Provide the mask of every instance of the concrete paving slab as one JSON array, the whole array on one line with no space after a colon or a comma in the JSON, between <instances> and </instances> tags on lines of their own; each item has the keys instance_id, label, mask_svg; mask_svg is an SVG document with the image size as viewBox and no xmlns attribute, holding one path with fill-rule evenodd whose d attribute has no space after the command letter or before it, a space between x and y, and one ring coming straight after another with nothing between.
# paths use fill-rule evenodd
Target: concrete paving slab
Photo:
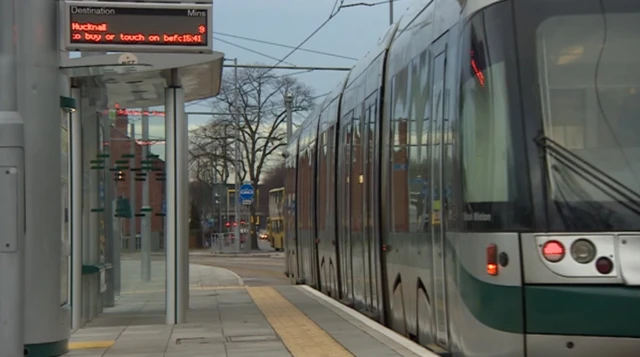
<instances>
[{"instance_id":1,"label":"concrete paving slab","mask_svg":"<svg viewBox=\"0 0 640 357\"><path fill-rule=\"evenodd\" d=\"M101 357L106 353L107 349L91 349L87 350L73 350L63 356L67 357Z\"/></svg>"},{"instance_id":2,"label":"concrete paving slab","mask_svg":"<svg viewBox=\"0 0 640 357\"><path fill-rule=\"evenodd\" d=\"M291 357L291 355L283 344L278 341L268 341L264 342L256 342L234 343L226 343L227 351L227 357L253 357L257 356L264 357Z\"/></svg>"},{"instance_id":3,"label":"concrete paving slab","mask_svg":"<svg viewBox=\"0 0 640 357\"><path fill-rule=\"evenodd\" d=\"M77 343L90 343L98 341L110 341L114 344L108 348L77 350L70 352L65 356L104 357L254 357L316 357L320 356L337 357L394 357L417 356L408 350L403 350L382 333L376 333L375 329L311 295L300 286L291 286L279 288L265 287L243 287L241 279L224 269L190 265L190 308L187 313L188 324L165 326L164 276L152 273L152 281L141 283L139 273L140 263L132 260L124 264L123 275L129 276L115 307L107 309L103 314L72 335L71 341ZM151 268L159 270L163 261Z\"/></svg>"}]
</instances>

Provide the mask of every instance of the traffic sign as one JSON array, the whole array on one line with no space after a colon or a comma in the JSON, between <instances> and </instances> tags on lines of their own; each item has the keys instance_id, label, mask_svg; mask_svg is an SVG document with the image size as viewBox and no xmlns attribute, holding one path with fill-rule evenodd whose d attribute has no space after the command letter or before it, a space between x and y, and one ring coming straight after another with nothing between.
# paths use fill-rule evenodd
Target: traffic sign
<instances>
[{"instance_id":1,"label":"traffic sign","mask_svg":"<svg viewBox=\"0 0 640 357\"><path fill-rule=\"evenodd\" d=\"M61 43L66 51L78 51L155 52L181 52L212 53L212 34L210 23L212 19L212 4L193 4L85 1L65 0L61 2L60 22L62 27L60 31L62 38Z\"/></svg>"},{"instance_id":2,"label":"traffic sign","mask_svg":"<svg viewBox=\"0 0 640 357\"><path fill-rule=\"evenodd\" d=\"M241 186L239 192L239 199L243 205L250 205L253 201L255 193L255 191L253 187L250 183L246 183Z\"/></svg>"}]
</instances>

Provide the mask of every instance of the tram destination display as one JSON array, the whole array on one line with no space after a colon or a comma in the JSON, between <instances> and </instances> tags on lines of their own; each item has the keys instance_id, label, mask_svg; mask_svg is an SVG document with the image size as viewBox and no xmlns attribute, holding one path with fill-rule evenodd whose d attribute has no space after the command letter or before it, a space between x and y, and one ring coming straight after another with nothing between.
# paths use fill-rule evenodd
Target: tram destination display
<instances>
[{"instance_id":1,"label":"tram destination display","mask_svg":"<svg viewBox=\"0 0 640 357\"><path fill-rule=\"evenodd\" d=\"M212 34L211 30L212 4L138 3L118 3L87 1L64 1L61 6L62 32L64 49L68 51L110 51L169 52L212 53Z\"/></svg>"}]
</instances>

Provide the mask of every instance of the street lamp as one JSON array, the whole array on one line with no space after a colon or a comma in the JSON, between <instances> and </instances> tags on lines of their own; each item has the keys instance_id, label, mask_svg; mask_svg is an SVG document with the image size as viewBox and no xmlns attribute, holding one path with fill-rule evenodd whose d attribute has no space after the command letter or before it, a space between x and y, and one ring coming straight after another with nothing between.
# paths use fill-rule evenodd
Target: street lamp
<instances>
[{"instance_id":1,"label":"street lamp","mask_svg":"<svg viewBox=\"0 0 640 357\"><path fill-rule=\"evenodd\" d=\"M286 125L287 143L289 143L292 135L292 114L293 94L288 92L287 92L284 99L286 111Z\"/></svg>"}]
</instances>

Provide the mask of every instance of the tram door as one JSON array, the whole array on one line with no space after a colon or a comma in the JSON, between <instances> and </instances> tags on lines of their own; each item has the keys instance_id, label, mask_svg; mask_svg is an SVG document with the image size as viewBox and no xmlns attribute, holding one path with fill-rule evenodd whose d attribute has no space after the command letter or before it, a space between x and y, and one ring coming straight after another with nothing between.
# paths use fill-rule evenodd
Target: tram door
<instances>
[{"instance_id":1,"label":"tram door","mask_svg":"<svg viewBox=\"0 0 640 357\"><path fill-rule=\"evenodd\" d=\"M431 71L433 80L431 97L433 125L431 127L431 166L432 170L431 193L431 242L433 255L432 264L433 302L432 307L435 320L436 343L446 349L449 343L448 332L445 262L444 241L444 231L442 227L442 211L445 207L442 203L443 191L442 185L443 167L442 163L444 134L443 127L443 119L445 104L445 78L446 56L446 45L438 46L436 42Z\"/></svg>"},{"instance_id":2,"label":"tram door","mask_svg":"<svg viewBox=\"0 0 640 357\"><path fill-rule=\"evenodd\" d=\"M339 230L338 241L340 265L340 280L341 286L340 291L341 301L348 305L353 305L354 299L353 286L353 282L351 230L351 184L350 179L352 155L352 125L353 111L342 117L341 124L345 123L340 130L339 162L337 186L338 194L338 220Z\"/></svg>"},{"instance_id":3,"label":"tram door","mask_svg":"<svg viewBox=\"0 0 640 357\"><path fill-rule=\"evenodd\" d=\"M287 269L291 283L294 285L300 274L297 241L297 207L296 200L297 178L297 172L296 168L298 156L295 152L286 159L287 176L285 186L287 214L285 218L286 229L284 237Z\"/></svg>"},{"instance_id":4,"label":"tram door","mask_svg":"<svg viewBox=\"0 0 640 357\"><path fill-rule=\"evenodd\" d=\"M365 281L367 285L367 306L374 318L381 322L382 321L381 306L381 275L379 271L380 253L380 238L379 221L374 218L379 216L379 206L374 204L374 202L379 202L379 195L376 189L378 182L375 178L378 171L376 168L377 158L375 145L377 136L376 125L379 121L377 117L378 102L379 98L376 91L366 99L365 104L363 139L363 143L365 155L364 163L365 180L364 207L363 211L365 232Z\"/></svg>"}]
</instances>

